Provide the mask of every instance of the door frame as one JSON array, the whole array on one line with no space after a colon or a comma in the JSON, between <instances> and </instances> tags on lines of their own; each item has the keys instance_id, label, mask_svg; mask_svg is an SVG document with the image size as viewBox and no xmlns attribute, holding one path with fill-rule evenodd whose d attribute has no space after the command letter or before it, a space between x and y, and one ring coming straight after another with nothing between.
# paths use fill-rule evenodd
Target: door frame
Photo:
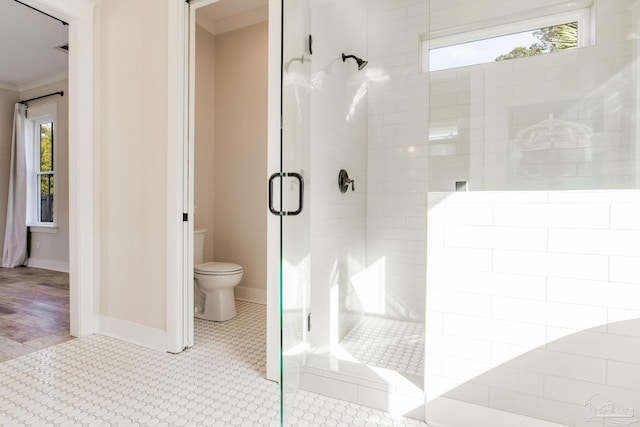
<instances>
[{"instance_id":1,"label":"door frame","mask_svg":"<svg viewBox=\"0 0 640 427\"><path fill-rule=\"evenodd\" d=\"M183 0L167 0L168 10L168 68L167 81L168 96L167 100L168 108L167 133L168 137L166 169L167 173L166 190L167 203L166 242L166 351L177 354L193 344L193 257L191 244L193 225L193 204L190 197L189 165L193 159L189 151L190 131L188 112L189 108L188 89L189 77L189 3ZM187 221L183 220L186 213Z\"/></svg>"},{"instance_id":2,"label":"door frame","mask_svg":"<svg viewBox=\"0 0 640 427\"><path fill-rule=\"evenodd\" d=\"M282 0L269 0L269 15L268 34L269 38L268 53L268 136L267 159L267 174L264 181L266 190L268 178L272 173L279 172L281 168L281 118L282 58ZM267 350L266 377L273 381L279 382L281 377L280 355L281 349L281 312L280 263L281 233L280 218L272 215L265 206L265 214L267 218Z\"/></svg>"},{"instance_id":3,"label":"door frame","mask_svg":"<svg viewBox=\"0 0 640 427\"><path fill-rule=\"evenodd\" d=\"M99 193L98 180L94 174L99 168L95 167L94 142L94 4L86 0L21 0L26 4L69 23L69 42L70 46L68 67L69 135L69 260L70 334L77 337L87 336L96 332L98 328L99 251L98 247L100 240L97 217Z\"/></svg>"},{"instance_id":4,"label":"door frame","mask_svg":"<svg viewBox=\"0 0 640 427\"><path fill-rule=\"evenodd\" d=\"M168 162L168 219L173 217L178 206L185 206L188 219L186 228L182 220L168 221L167 250L167 332L169 348L179 349L181 340L193 344L193 255L192 251L194 171L188 166L194 164L195 56L195 16L197 9L215 3L220 0L192 0L186 3L182 0L168 0L169 7L169 118L173 118L169 135L175 135L176 144L169 143ZM268 107L267 174L264 178L264 187L266 192L268 177L280 168L281 40L281 0L269 0ZM265 205L264 213L267 226L267 245L264 249L267 254L267 355L266 377L274 381L280 381L280 231L279 218L271 215Z\"/></svg>"}]
</instances>

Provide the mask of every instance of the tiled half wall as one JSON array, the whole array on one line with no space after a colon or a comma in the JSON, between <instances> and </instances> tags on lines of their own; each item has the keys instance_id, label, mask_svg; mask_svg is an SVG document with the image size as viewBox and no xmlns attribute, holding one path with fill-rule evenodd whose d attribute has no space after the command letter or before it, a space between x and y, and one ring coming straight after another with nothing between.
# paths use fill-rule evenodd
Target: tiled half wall
<instances>
[{"instance_id":1,"label":"tiled half wall","mask_svg":"<svg viewBox=\"0 0 640 427\"><path fill-rule=\"evenodd\" d=\"M640 232L640 191L620 191L489 192L431 193L429 215L426 362L427 415L430 405L447 398L573 426L600 425L615 415L609 408L620 410L631 422L640 409Z\"/></svg>"}]
</instances>

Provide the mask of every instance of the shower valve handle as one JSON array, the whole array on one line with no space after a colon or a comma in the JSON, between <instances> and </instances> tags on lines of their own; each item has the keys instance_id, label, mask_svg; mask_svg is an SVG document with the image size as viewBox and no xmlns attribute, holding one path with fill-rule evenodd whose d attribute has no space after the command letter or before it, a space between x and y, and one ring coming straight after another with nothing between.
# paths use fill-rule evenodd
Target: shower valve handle
<instances>
[{"instance_id":1,"label":"shower valve handle","mask_svg":"<svg viewBox=\"0 0 640 427\"><path fill-rule=\"evenodd\" d=\"M341 169L339 173L338 181L339 187L341 193L345 193L348 189L349 185L351 185L352 192L353 191L355 191L355 181L349 178L348 174L345 169Z\"/></svg>"}]
</instances>

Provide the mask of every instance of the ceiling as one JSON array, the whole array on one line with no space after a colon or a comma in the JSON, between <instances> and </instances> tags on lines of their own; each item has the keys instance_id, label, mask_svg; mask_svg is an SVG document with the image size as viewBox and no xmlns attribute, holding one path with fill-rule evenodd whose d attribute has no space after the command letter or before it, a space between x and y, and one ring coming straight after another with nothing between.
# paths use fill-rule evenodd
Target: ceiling
<instances>
[{"instance_id":1,"label":"ceiling","mask_svg":"<svg viewBox=\"0 0 640 427\"><path fill-rule=\"evenodd\" d=\"M54 48L68 43L68 27L60 22L40 13L12 0L0 0L0 87L16 90L24 90L32 82L40 80L67 72L68 63L68 55L64 52L60 51Z\"/></svg>"},{"instance_id":2,"label":"ceiling","mask_svg":"<svg viewBox=\"0 0 640 427\"><path fill-rule=\"evenodd\" d=\"M197 10L197 23L213 34L219 34L268 20L268 0L221 0Z\"/></svg>"},{"instance_id":3,"label":"ceiling","mask_svg":"<svg viewBox=\"0 0 640 427\"><path fill-rule=\"evenodd\" d=\"M12 0L0 0L0 87L21 91L30 88L32 83L66 73L68 66L68 55L55 48L68 43L68 27L55 20ZM268 16L268 0L221 0L198 10L198 23L214 34L218 34L267 20Z\"/></svg>"}]
</instances>

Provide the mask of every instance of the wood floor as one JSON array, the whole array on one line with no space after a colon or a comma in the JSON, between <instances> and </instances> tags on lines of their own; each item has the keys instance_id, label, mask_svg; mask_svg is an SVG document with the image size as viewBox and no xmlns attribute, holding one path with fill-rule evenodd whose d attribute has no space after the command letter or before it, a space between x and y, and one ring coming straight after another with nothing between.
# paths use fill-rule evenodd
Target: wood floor
<instances>
[{"instance_id":1,"label":"wood floor","mask_svg":"<svg viewBox=\"0 0 640 427\"><path fill-rule=\"evenodd\" d=\"M0 268L0 362L26 354L72 339L69 333L69 275L65 273L26 267L10 269Z\"/></svg>"}]
</instances>

